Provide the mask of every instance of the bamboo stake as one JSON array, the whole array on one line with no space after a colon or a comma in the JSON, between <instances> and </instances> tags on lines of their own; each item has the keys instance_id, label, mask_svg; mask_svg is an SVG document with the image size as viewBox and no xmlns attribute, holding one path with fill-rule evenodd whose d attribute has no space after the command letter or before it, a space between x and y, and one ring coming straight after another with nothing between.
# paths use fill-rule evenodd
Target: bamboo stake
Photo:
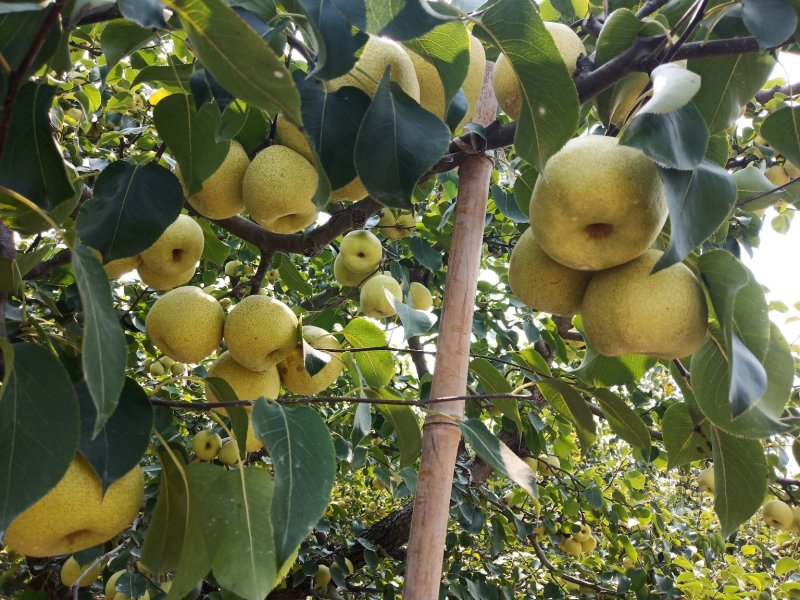
<instances>
[{"instance_id":1,"label":"bamboo stake","mask_svg":"<svg viewBox=\"0 0 800 600\"><path fill-rule=\"evenodd\" d=\"M485 155L473 155L465 160L459 170L459 191L445 289L443 308L431 394L431 398L465 395L466 390L471 332L490 181L494 159ZM438 599L454 467L461 436L458 422L464 416L464 400L436 404L437 414L430 414L424 423L421 461L409 540L403 599L408 600L429 600ZM483 89L473 120L485 125L494 120L497 106L491 90L491 62L488 66Z\"/></svg>"}]
</instances>

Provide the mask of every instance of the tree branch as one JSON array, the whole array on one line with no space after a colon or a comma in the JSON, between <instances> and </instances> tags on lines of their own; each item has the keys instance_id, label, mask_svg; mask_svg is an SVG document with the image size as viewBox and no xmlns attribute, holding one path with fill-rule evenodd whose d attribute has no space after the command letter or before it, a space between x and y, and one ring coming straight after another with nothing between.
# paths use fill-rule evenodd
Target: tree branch
<instances>
[{"instance_id":1,"label":"tree branch","mask_svg":"<svg viewBox=\"0 0 800 600\"><path fill-rule=\"evenodd\" d=\"M591 589L603 594L618 597L622 595L611 590L602 587L594 583L569 574L564 573L550 562L538 541L534 535L529 535L528 538L533 548L535 553L544 567L549 571L553 573L558 573L561 578L572 583Z\"/></svg>"}]
</instances>

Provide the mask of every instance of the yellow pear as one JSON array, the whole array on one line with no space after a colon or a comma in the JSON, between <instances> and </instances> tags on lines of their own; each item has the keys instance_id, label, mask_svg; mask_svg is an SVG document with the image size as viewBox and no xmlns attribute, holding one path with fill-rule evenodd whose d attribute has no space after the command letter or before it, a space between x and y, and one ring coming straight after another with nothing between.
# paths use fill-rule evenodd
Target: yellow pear
<instances>
[{"instance_id":1,"label":"yellow pear","mask_svg":"<svg viewBox=\"0 0 800 600\"><path fill-rule=\"evenodd\" d=\"M314 589L324 589L331 580L331 575L329 567L326 565L319 565L315 576Z\"/></svg>"},{"instance_id":2,"label":"yellow pear","mask_svg":"<svg viewBox=\"0 0 800 600\"><path fill-rule=\"evenodd\" d=\"M341 253L335 257L333 269L334 271L334 277L341 287L358 287L364 283L371 275L371 273L361 274L350 271L344 264Z\"/></svg>"},{"instance_id":3,"label":"yellow pear","mask_svg":"<svg viewBox=\"0 0 800 600\"><path fill-rule=\"evenodd\" d=\"M239 142L231 140L228 154L217 170L203 182L201 190L188 198L188 202L199 214L210 219L225 219L240 214L244 209L244 203L242 195L242 184L245 173L250 163L247 153ZM180 177L180 172L176 168L176 174Z\"/></svg>"},{"instance_id":4,"label":"yellow pear","mask_svg":"<svg viewBox=\"0 0 800 600\"><path fill-rule=\"evenodd\" d=\"M281 145L287 147L303 156L309 163L314 164L315 158L307 139L302 131L279 113L277 118L276 127L276 142Z\"/></svg>"},{"instance_id":5,"label":"yellow pear","mask_svg":"<svg viewBox=\"0 0 800 600\"><path fill-rule=\"evenodd\" d=\"M702 492L713 496L715 492L715 485L714 470L713 466L701 470L698 476L698 486Z\"/></svg>"},{"instance_id":6,"label":"yellow pear","mask_svg":"<svg viewBox=\"0 0 800 600\"><path fill-rule=\"evenodd\" d=\"M567 554L574 557L580 557L583 553L583 549L581 543L572 537L568 537L563 539L558 547Z\"/></svg>"},{"instance_id":7,"label":"yellow pear","mask_svg":"<svg viewBox=\"0 0 800 600\"><path fill-rule=\"evenodd\" d=\"M119 570L110 576L106 583L104 588L106 600L130 600L129 596L121 592L117 592L115 588L117 581L128 571L124 570Z\"/></svg>"},{"instance_id":8,"label":"yellow pear","mask_svg":"<svg viewBox=\"0 0 800 600\"><path fill-rule=\"evenodd\" d=\"M88 565L80 565L74 556L70 556L63 564L60 573L61 581L64 586L68 587L73 585L84 572ZM102 564L98 563L92 567L92 568L81 580L78 587L90 587L98 578L102 570Z\"/></svg>"},{"instance_id":9,"label":"yellow pear","mask_svg":"<svg viewBox=\"0 0 800 600\"><path fill-rule=\"evenodd\" d=\"M240 456L238 445L236 441L229 438L223 442L222 447L217 458L222 462L230 466L238 465Z\"/></svg>"},{"instance_id":10,"label":"yellow pear","mask_svg":"<svg viewBox=\"0 0 800 600\"><path fill-rule=\"evenodd\" d=\"M202 229L198 223L187 215L181 214L172 224L168 226L156 242L141 253L142 264L148 268L167 276L176 276L196 267L202 255L205 241Z\"/></svg>"},{"instance_id":11,"label":"yellow pear","mask_svg":"<svg viewBox=\"0 0 800 600\"><path fill-rule=\"evenodd\" d=\"M471 121L475 111L476 106L482 90L486 71L486 62L485 49L479 40L470 33L470 62L466 78L462 85L463 91L467 99L468 105L466 113L460 122L456 127L456 132L460 131L467 123Z\"/></svg>"},{"instance_id":12,"label":"yellow pear","mask_svg":"<svg viewBox=\"0 0 800 600\"><path fill-rule=\"evenodd\" d=\"M221 344L225 317L224 310L216 299L196 286L184 286L172 290L157 299L146 316L145 325L148 334L156 347L173 360L185 363L198 363L210 355Z\"/></svg>"},{"instance_id":13,"label":"yellow pear","mask_svg":"<svg viewBox=\"0 0 800 600\"><path fill-rule=\"evenodd\" d=\"M298 346L281 362L277 365L282 385L291 392L304 395L314 395L324 390L334 383L343 369L344 364L340 357L339 353L328 353L331 359L319 372L312 376L305 370L302 347ZM322 328L311 326L303 326L303 336L306 342L314 348L320 350L339 350L341 346L334 336Z\"/></svg>"},{"instance_id":14,"label":"yellow pear","mask_svg":"<svg viewBox=\"0 0 800 600\"><path fill-rule=\"evenodd\" d=\"M218 454L222 444L220 435L205 428L194 435L192 441L192 450L199 460L209 461L214 459Z\"/></svg>"},{"instance_id":15,"label":"yellow pear","mask_svg":"<svg viewBox=\"0 0 800 600\"><path fill-rule=\"evenodd\" d=\"M581 542L582 552L583 554L587 554L593 552L596 548L598 544L597 540L594 536L590 534L588 538L585 541Z\"/></svg>"},{"instance_id":16,"label":"yellow pear","mask_svg":"<svg viewBox=\"0 0 800 600\"><path fill-rule=\"evenodd\" d=\"M103 265L103 267L109 279L116 279L132 271L138 267L141 261L140 255L135 255L135 256L118 259L109 262Z\"/></svg>"},{"instance_id":17,"label":"yellow pear","mask_svg":"<svg viewBox=\"0 0 800 600\"><path fill-rule=\"evenodd\" d=\"M538 473L546 476L551 475L559 469L561 465L559 457L553 456L549 456L543 455L538 458Z\"/></svg>"},{"instance_id":18,"label":"yellow pear","mask_svg":"<svg viewBox=\"0 0 800 600\"><path fill-rule=\"evenodd\" d=\"M410 236L416 227L416 221L413 215L409 213L403 213L397 217L395 225L395 234L397 237L392 239L401 239Z\"/></svg>"},{"instance_id":19,"label":"yellow pear","mask_svg":"<svg viewBox=\"0 0 800 600\"><path fill-rule=\"evenodd\" d=\"M402 289L400 283L389 275L383 274L376 274L363 284L360 295L360 308L361 312L368 316L378 319L389 317L396 314L396 309L386 296L385 291L388 290L396 299L402 299Z\"/></svg>"},{"instance_id":20,"label":"yellow pear","mask_svg":"<svg viewBox=\"0 0 800 600\"><path fill-rule=\"evenodd\" d=\"M786 172L790 179L795 179L800 177L800 168L797 167L792 163L788 160L786 160L783 165Z\"/></svg>"},{"instance_id":21,"label":"yellow pear","mask_svg":"<svg viewBox=\"0 0 800 600\"><path fill-rule=\"evenodd\" d=\"M76 455L63 477L47 494L14 519L6 531L4 542L16 552L32 557L47 557L73 553L106 542L130 526L139 511L144 491L144 482L141 468L137 466L102 492L101 483L90 464L80 455Z\"/></svg>"},{"instance_id":22,"label":"yellow pear","mask_svg":"<svg viewBox=\"0 0 800 600\"><path fill-rule=\"evenodd\" d=\"M189 282L195 274L196 269L196 265L191 265L187 270L177 274L166 274L156 269L151 268L141 261L137 268L137 272L139 277L144 284L156 290L163 291L175 288Z\"/></svg>"},{"instance_id":23,"label":"yellow pear","mask_svg":"<svg viewBox=\"0 0 800 600\"><path fill-rule=\"evenodd\" d=\"M792 506L793 518L793 522L791 528L787 529L787 531L797 532L800 531L800 506Z\"/></svg>"},{"instance_id":24,"label":"yellow pear","mask_svg":"<svg viewBox=\"0 0 800 600\"><path fill-rule=\"evenodd\" d=\"M587 541L592 537L592 531L590 527L586 524L581 524L579 532L572 534L572 537L582 544Z\"/></svg>"},{"instance_id":25,"label":"yellow pear","mask_svg":"<svg viewBox=\"0 0 800 600\"><path fill-rule=\"evenodd\" d=\"M516 297L530 307L556 315L569 316L580 312L584 292L591 276L591 272L572 269L555 261L546 254L535 241L532 228L528 228L520 237L512 251L508 269L509 286Z\"/></svg>"},{"instance_id":26,"label":"yellow pear","mask_svg":"<svg viewBox=\"0 0 800 600\"><path fill-rule=\"evenodd\" d=\"M343 265L351 272L366 275L377 269L383 257L383 248L379 239L372 232L365 230L356 230L348 233L343 237L340 246L340 254Z\"/></svg>"},{"instance_id":27,"label":"yellow pear","mask_svg":"<svg viewBox=\"0 0 800 600\"><path fill-rule=\"evenodd\" d=\"M617 138L593 135L571 139L562 149L550 158L534 186L529 211L533 234L538 244L551 258L568 267L580 270L601 270L628 262L640 255L649 247L659 234L668 214L663 185L653 162L640 150L618 144Z\"/></svg>"},{"instance_id":28,"label":"yellow pear","mask_svg":"<svg viewBox=\"0 0 800 600\"><path fill-rule=\"evenodd\" d=\"M770 527L785 530L790 529L794 523L794 513L791 506L780 500L772 500L763 505L762 514L765 521Z\"/></svg>"},{"instance_id":29,"label":"yellow pear","mask_svg":"<svg viewBox=\"0 0 800 600\"><path fill-rule=\"evenodd\" d=\"M409 299L408 304L415 310L427 311L433 309L433 298L429 289L419 282L411 282L409 286Z\"/></svg>"},{"instance_id":30,"label":"yellow pear","mask_svg":"<svg viewBox=\"0 0 800 600\"><path fill-rule=\"evenodd\" d=\"M518 119L521 111L522 101L522 90L512 65L502 53L497 59L493 73L493 87L498 103L505 113L514 120ZM550 33L557 48L571 75L575 70L578 57L586 52L581 40L571 28L560 23L544 22L545 28Z\"/></svg>"},{"instance_id":31,"label":"yellow pear","mask_svg":"<svg viewBox=\"0 0 800 600\"><path fill-rule=\"evenodd\" d=\"M347 184L331 192L331 196L330 200L334 202L351 201L357 201L369 196L369 192L367 191L360 178L356 177Z\"/></svg>"},{"instance_id":32,"label":"yellow pear","mask_svg":"<svg viewBox=\"0 0 800 600\"><path fill-rule=\"evenodd\" d=\"M783 185L789 182L790 178L784 166L779 164L774 164L766 169L765 174L766 177L775 187Z\"/></svg>"},{"instance_id":33,"label":"yellow pear","mask_svg":"<svg viewBox=\"0 0 800 600\"><path fill-rule=\"evenodd\" d=\"M313 200L318 184L318 175L313 165L301 155L285 146L273 145L258 153L246 171L243 183L243 193L245 205L252 218L268 231L286 234L299 232L316 221L317 210Z\"/></svg>"},{"instance_id":34,"label":"yellow pear","mask_svg":"<svg viewBox=\"0 0 800 600\"><path fill-rule=\"evenodd\" d=\"M333 92L344 86L352 86L361 89L371 97L375 94L379 83L387 67L391 68L390 74L391 80L397 83L405 93L416 101L420 101L420 90L413 64L411 59L400 44L391 40L374 36L370 36L363 49L359 58L351 71L344 75L333 79L327 82L327 92Z\"/></svg>"},{"instance_id":35,"label":"yellow pear","mask_svg":"<svg viewBox=\"0 0 800 600\"><path fill-rule=\"evenodd\" d=\"M231 356L242 366L253 371L262 371L274 366L289 354L295 347L298 321L296 316L288 306L276 299L263 295L252 295L245 298L233 307L226 318L224 328L224 338Z\"/></svg>"},{"instance_id":36,"label":"yellow pear","mask_svg":"<svg viewBox=\"0 0 800 600\"><path fill-rule=\"evenodd\" d=\"M377 230L389 239L398 239L396 236L396 224L397 220L393 212L387 208L381 210L379 221L376 226Z\"/></svg>"},{"instance_id":37,"label":"yellow pear","mask_svg":"<svg viewBox=\"0 0 800 600\"><path fill-rule=\"evenodd\" d=\"M703 289L692 271L680 262L656 273L650 274L663 253L656 250L649 250L636 259L626 264L595 274L589 282L583 299L582 316L587 341L603 356L616 356L633 353L649 355L664 359L682 358L693 354L704 342L707 325L707 308Z\"/></svg>"}]
</instances>

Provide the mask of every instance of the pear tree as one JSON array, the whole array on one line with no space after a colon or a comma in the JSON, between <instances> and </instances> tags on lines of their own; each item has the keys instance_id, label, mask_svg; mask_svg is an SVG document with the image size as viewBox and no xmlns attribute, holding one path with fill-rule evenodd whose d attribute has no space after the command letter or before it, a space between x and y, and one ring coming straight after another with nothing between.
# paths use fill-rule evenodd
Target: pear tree
<instances>
[{"instance_id":1,"label":"pear tree","mask_svg":"<svg viewBox=\"0 0 800 600\"><path fill-rule=\"evenodd\" d=\"M800 594L800 488L798 298L777 298L764 285L759 246L779 235L793 241L800 198L800 74L794 72L800 5L796 0L474 0L389 2L297 0L8 0L0 9L0 597L156 599L454 598L788 598ZM770 267L794 279L794 255Z\"/></svg>"}]
</instances>

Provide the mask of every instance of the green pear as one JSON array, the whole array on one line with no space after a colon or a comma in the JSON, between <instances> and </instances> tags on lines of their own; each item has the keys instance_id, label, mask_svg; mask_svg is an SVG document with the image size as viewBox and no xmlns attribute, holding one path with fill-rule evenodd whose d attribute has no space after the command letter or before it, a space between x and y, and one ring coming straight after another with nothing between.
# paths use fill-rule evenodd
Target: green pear
<instances>
[{"instance_id":1,"label":"green pear","mask_svg":"<svg viewBox=\"0 0 800 600\"><path fill-rule=\"evenodd\" d=\"M582 543L578 541L572 537L568 537L563 539L558 547L567 554L574 557L580 557L583 553Z\"/></svg>"},{"instance_id":2,"label":"green pear","mask_svg":"<svg viewBox=\"0 0 800 600\"><path fill-rule=\"evenodd\" d=\"M571 140L558 152L550 158L534 187L529 211L533 235L543 251L556 261L570 268L589 271L606 269L632 260L648 249L658 235L668 215L663 185L653 162L640 150L618 144L617 138L587 134Z\"/></svg>"},{"instance_id":3,"label":"green pear","mask_svg":"<svg viewBox=\"0 0 800 600\"><path fill-rule=\"evenodd\" d=\"M362 286L360 296L360 308L361 312L370 317L380 319L392 316L396 314L396 309L386 296L386 291L390 292L392 296L398 299L402 299L402 289L400 283L390 276L383 274L377 274L372 277Z\"/></svg>"},{"instance_id":4,"label":"green pear","mask_svg":"<svg viewBox=\"0 0 800 600\"><path fill-rule=\"evenodd\" d=\"M572 537L581 543L588 541L592 536L592 531L590 527L586 524L581 524L579 532L572 534Z\"/></svg>"},{"instance_id":5,"label":"green pear","mask_svg":"<svg viewBox=\"0 0 800 600\"><path fill-rule=\"evenodd\" d=\"M181 214L172 224L168 226L155 243L140 254L143 265L166 276L176 276L196 267L201 257L204 248L205 240L202 229L196 221L187 215Z\"/></svg>"},{"instance_id":6,"label":"green pear","mask_svg":"<svg viewBox=\"0 0 800 600\"><path fill-rule=\"evenodd\" d=\"M626 354L645 354L664 359L682 358L693 354L705 340L708 316L704 292L699 282L690 269L681 263L673 265L654 274L652 270L662 255L660 251L650 250L629 263L595 274L587 286L583 301L582 316L587 341L597 352L605 356L618 356Z\"/></svg>"},{"instance_id":7,"label":"green pear","mask_svg":"<svg viewBox=\"0 0 800 600\"><path fill-rule=\"evenodd\" d=\"M135 255L135 256L118 259L109 262L103 265L103 267L109 279L116 279L132 271L138 267L141 261L140 255Z\"/></svg>"},{"instance_id":8,"label":"green pear","mask_svg":"<svg viewBox=\"0 0 800 600\"><path fill-rule=\"evenodd\" d=\"M142 282L155 290L163 291L170 290L188 283L194 275L196 270L196 264L190 265L187 270L177 274L166 274L156 269L151 268L141 261L137 267L137 272Z\"/></svg>"},{"instance_id":9,"label":"green pear","mask_svg":"<svg viewBox=\"0 0 800 600\"><path fill-rule=\"evenodd\" d=\"M63 564L61 568L60 575L62 584L67 587L72 586L85 571L88 565L80 565L74 556L70 556ZM102 570L102 564L98 563L82 578L78 586L82 588L89 587L98 579Z\"/></svg>"},{"instance_id":10,"label":"green pear","mask_svg":"<svg viewBox=\"0 0 800 600\"><path fill-rule=\"evenodd\" d=\"M788 530L794 525L794 513L791 507L786 503L780 500L772 500L763 505L762 514L765 522L771 527L783 530Z\"/></svg>"},{"instance_id":11,"label":"green pear","mask_svg":"<svg viewBox=\"0 0 800 600\"><path fill-rule=\"evenodd\" d=\"M290 148L305 158L309 163L314 164L315 158L307 139L305 135L300 129L279 113L277 118L276 127L276 142L281 145Z\"/></svg>"},{"instance_id":12,"label":"green pear","mask_svg":"<svg viewBox=\"0 0 800 600\"><path fill-rule=\"evenodd\" d=\"M224 441L220 450L217 458L223 463L230 466L234 466L238 465L240 457L238 445L236 441L229 438Z\"/></svg>"},{"instance_id":13,"label":"green pear","mask_svg":"<svg viewBox=\"0 0 800 600\"><path fill-rule=\"evenodd\" d=\"M409 286L408 303L415 310L427 311L433 309L433 298L430 291L421 282L411 282Z\"/></svg>"},{"instance_id":14,"label":"green pear","mask_svg":"<svg viewBox=\"0 0 800 600\"><path fill-rule=\"evenodd\" d=\"M339 353L329 353L330 361L318 372L312 376L305 369L302 346L297 346L284 360L277 365L283 387L291 392L308 396L316 394L324 390L334 383L344 368L344 364ZM339 350L341 346L334 336L322 328L311 326L303 326L303 336L306 342L317 350Z\"/></svg>"},{"instance_id":15,"label":"green pear","mask_svg":"<svg viewBox=\"0 0 800 600\"><path fill-rule=\"evenodd\" d=\"M262 371L273 366L285 358L297 346L297 316L287 305L272 297L261 295L252 295L243 299L231 309L225 321L224 330L224 338L231 356L241 365L253 371Z\"/></svg>"},{"instance_id":16,"label":"green pear","mask_svg":"<svg viewBox=\"0 0 800 600\"><path fill-rule=\"evenodd\" d=\"M343 237L340 246L341 263L352 273L367 275L377 269L383 257L383 248L379 239L368 230L357 230L350 232Z\"/></svg>"},{"instance_id":17,"label":"green pear","mask_svg":"<svg viewBox=\"0 0 800 600\"><path fill-rule=\"evenodd\" d=\"M231 140L228 154L216 171L203 182L201 190L188 198L188 202L199 214L210 219L226 219L239 214L244 210L244 202L242 194L242 185L245 173L250 163L249 157L241 144L235 140ZM176 168L176 173L180 180L180 172Z\"/></svg>"},{"instance_id":18,"label":"green pear","mask_svg":"<svg viewBox=\"0 0 800 600\"><path fill-rule=\"evenodd\" d=\"M713 466L701 470L698 476L698 485L702 492L713 496L715 492L715 485L714 470Z\"/></svg>"},{"instance_id":19,"label":"green pear","mask_svg":"<svg viewBox=\"0 0 800 600\"><path fill-rule=\"evenodd\" d=\"M220 436L216 433L209 430L202 430L194 435L192 442L192 450L199 459L205 461L213 460L219 453L222 443Z\"/></svg>"},{"instance_id":20,"label":"green pear","mask_svg":"<svg viewBox=\"0 0 800 600\"><path fill-rule=\"evenodd\" d=\"M344 264L341 254L338 254L334 261L333 269L335 278L341 287L358 287L361 285L370 277L371 273L361 274L350 271Z\"/></svg>"}]
</instances>

